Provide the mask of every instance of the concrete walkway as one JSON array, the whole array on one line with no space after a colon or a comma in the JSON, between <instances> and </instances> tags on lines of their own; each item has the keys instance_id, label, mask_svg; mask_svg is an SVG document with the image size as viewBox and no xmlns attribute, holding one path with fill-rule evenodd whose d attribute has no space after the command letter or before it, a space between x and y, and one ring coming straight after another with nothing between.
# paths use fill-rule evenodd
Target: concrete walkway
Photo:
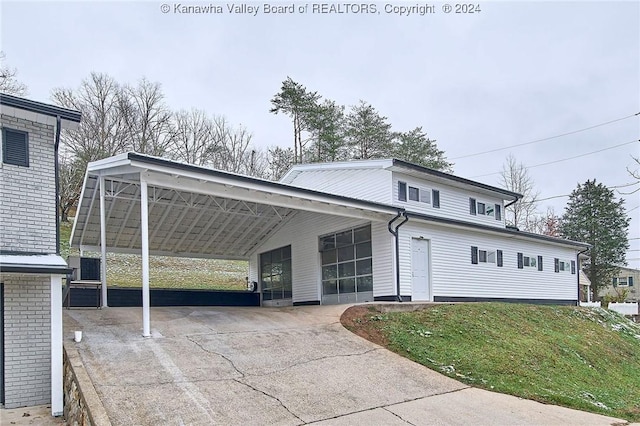
<instances>
[{"instance_id":1,"label":"concrete walkway","mask_svg":"<svg viewBox=\"0 0 640 426\"><path fill-rule=\"evenodd\" d=\"M53 417L51 414L51 405L40 405L38 406L34 406L11 409L4 409L0 408L0 425L5 426L13 425L22 426L30 425L41 426L65 425L65 420L61 417Z\"/></svg>"},{"instance_id":2,"label":"concrete walkway","mask_svg":"<svg viewBox=\"0 0 640 426\"><path fill-rule=\"evenodd\" d=\"M113 425L149 425L153 424L186 425L289 425L310 424L333 425L436 425L440 424L509 425L600 425L627 424L621 420L548 405L472 388L403 358L357 336L342 327L338 318L347 306L315 306L280 308L155 308L151 310L152 338L142 339L141 308L116 308L65 311L65 339L72 340L74 330L83 330L83 342L75 344Z\"/></svg>"}]
</instances>

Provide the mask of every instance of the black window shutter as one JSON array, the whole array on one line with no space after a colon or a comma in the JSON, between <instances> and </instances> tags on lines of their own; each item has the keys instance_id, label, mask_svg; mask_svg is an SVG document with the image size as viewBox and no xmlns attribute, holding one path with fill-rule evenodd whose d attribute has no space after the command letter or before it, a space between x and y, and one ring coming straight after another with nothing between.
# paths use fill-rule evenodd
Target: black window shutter
<instances>
[{"instance_id":1,"label":"black window shutter","mask_svg":"<svg viewBox=\"0 0 640 426\"><path fill-rule=\"evenodd\" d=\"M612 278L612 284L613 286L617 286L618 280L618 279L619 278L616 277Z\"/></svg>"},{"instance_id":2,"label":"black window shutter","mask_svg":"<svg viewBox=\"0 0 640 426\"><path fill-rule=\"evenodd\" d=\"M556 273L559 273L559 260L558 258L554 258L554 268Z\"/></svg>"},{"instance_id":3,"label":"black window shutter","mask_svg":"<svg viewBox=\"0 0 640 426\"><path fill-rule=\"evenodd\" d=\"M439 190L434 190L436 189L432 190L432 206L435 208L440 208L440 194Z\"/></svg>"},{"instance_id":4,"label":"black window shutter","mask_svg":"<svg viewBox=\"0 0 640 426\"><path fill-rule=\"evenodd\" d=\"M522 269L524 268L524 264L523 253L517 253L517 255L518 269Z\"/></svg>"},{"instance_id":5,"label":"black window shutter","mask_svg":"<svg viewBox=\"0 0 640 426\"><path fill-rule=\"evenodd\" d=\"M472 246L471 249L471 263L474 264L478 264L478 247Z\"/></svg>"},{"instance_id":6,"label":"black window shutter","mask_svg":"<svg viewBox=\"0 0 640 426\"><path fill-rule=\"evenodd\" d=\"M401 201L406 201L407 199L406 183L404 182L399 181L398 184L398 200Z\"/></svg>"},{"instance_id":7,"label":"black window shutter","mask_svg":"<svg viewBox=\"0 0 640 426\"><path fill-rule=\"evenodd\" d=\"M628 286L633 286L633 278L634 277L630 276L628 278Z\"/></svg>"},{"instance_id":8,"label":"black window shutter","mask_svg":"<svg viewBox=\"0 0 640 426\"><path fill-rule=\"evenodd\" d=\"M476 215L476 199L472 198L469 199L470 214L472 215Z\"/></svg>"},{"instance_id":9,"label":"black window shutter","mask_svg":"<svg viewBox=\"0 0 640 426\"><path fill-rule=\"evenodd\" d=\"M6 164L16 165L18 166L29 167L28 133L24 132L7 129L3 129L3 162Z\"/></svg>"},{"instance_id":10,"label":"black window shutter","mask_svg":"<svg viewBox=\"0 0 640 426\"><path fill-rule=\"evenodd\" d=\"M501 205L499 204L495 204L495 219L497 220L501 220Z\"/></svg>"},{"instance_id":11,"label":"black window shutter","mask_svg":"<svg viewBox=\"0 0 640 426\"><path fill-rule=\"evenodd\" d=\"M573 259L571 262L571 274L576 274L576 263Z\"/></svg>"},{"instance_id":12,"label":"black window shutter","mask_svg":"<svg viewBox=\"0 0 640 426\"><path fill-rule=\"evenodd\" d=\"M543 258L542 256L538 256L537 258L538 262L538 271L543 271Z\"/></svg>"},{"instance_id":13,"label":"black window shutter","mask_svg":"<svg viewBox=\"0 0 640 426\"><path fill-rule=\"evenodd\" d=\"M497 250L497 265L498 267L502 267L503 265L503 251L501 250Z\"/></svg>"}]
</instances>

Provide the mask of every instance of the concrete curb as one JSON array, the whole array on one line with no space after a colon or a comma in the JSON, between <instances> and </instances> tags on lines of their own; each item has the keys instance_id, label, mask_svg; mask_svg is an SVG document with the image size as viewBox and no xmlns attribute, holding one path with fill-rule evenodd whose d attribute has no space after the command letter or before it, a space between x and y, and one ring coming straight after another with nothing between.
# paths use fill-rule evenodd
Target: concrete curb
<instances>
[{"instance_id":1,"label":"concrete curb","mask_svg":"<svg viewBox=\"0 0 640 426\"><path fill-rule=\"evenodd\" d=\"M106 411L85 368L81 358L76 348L70 344L65 343L63 345L66 356L70 365L78 387L89 416L92 426L112 426Z\"/></svg>"}]
</instances>

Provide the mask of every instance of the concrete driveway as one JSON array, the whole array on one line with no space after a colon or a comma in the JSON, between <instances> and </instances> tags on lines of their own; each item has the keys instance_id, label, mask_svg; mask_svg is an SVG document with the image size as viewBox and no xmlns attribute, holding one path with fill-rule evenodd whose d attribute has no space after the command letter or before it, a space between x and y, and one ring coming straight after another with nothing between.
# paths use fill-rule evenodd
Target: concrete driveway
<instances>
[{"instance_id":1,"label":"concrete driveway","mask_svg":"<svg viewBox=\"0 0 640 426\"><path fill-rule=\"evenodd\" d=\"M152 338L141 338L141 308L109 308L101 310L65 310L65 340L76 348L112 423L119 425L212 425L291 425L308 424L337 425L536 424L608 425L624 421L543 404L471 388L392 353L349 332L340 325L339 317L347 306L311 306L282 308L249 308L215 307L151 308ZM83 330L82 343L72 343L73 330Z\"/></svg>"}]
</instances>

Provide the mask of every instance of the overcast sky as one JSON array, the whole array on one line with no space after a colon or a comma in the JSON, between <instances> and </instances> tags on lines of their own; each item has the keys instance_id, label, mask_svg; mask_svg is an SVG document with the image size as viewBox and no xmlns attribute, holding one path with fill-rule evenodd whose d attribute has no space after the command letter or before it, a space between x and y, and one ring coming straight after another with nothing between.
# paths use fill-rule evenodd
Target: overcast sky
<instances>
[{"instance_id":1,"label":"overcast sky","mask_svg":"<svg viewBox=\"0 0 640 426\"><path fill-rule=\"evenodd\" d=\"M157 1L63 2L1 1L1 45L9 65L18 69L18 78L28 86L30 99L49 102L52 89L59 87L75 88L93 71L107 73L122 83L134 83L142 77L161 83L171 109L198 108L249 128L258 147L292 145L292 126L286 116L269 114L270 101L287 75L327 98L348 106L364 100L372 104L399 131L421 126L455 164L454 174L496 185L507 154L511 153L527 167L602 150L596 154L529 169L542 198L568 195L578 184L594 178L611 187L634 182L626 169L639 169L631 156L640 156L640 134L640 120L638 116L563 137L511 149L464 158L459 157L576 131L640 112L640 2L477 1L480 10L472 14L443 13L444 2L375 2L375 13L312 14L313 2L295 2L295 14L265 14L265 6L288 6L291 2L245 2L260 9L257 15L228 13L228 2ZM624 197L631 218L629 264L640 268L640 191ZM399 16L392 6L427 5L432 5L434 13ZM179 14L180 6L222 6L222 13ZM567 200L566 196L540 202L540 211L552 206L561 215ZM638 189L638 185L618 189L626 193ZM346 10L345 3L326 3ZM298 11L303 4L309 4L307 13Z\"/></svg>"}]
</instances>

